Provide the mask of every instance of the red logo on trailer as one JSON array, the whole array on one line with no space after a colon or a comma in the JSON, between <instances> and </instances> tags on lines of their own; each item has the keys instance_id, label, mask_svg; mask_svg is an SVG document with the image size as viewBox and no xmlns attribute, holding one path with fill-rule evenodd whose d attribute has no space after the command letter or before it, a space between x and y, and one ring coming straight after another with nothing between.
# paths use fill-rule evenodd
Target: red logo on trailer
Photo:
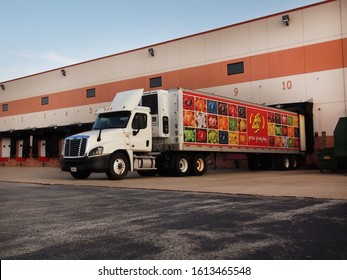
<instances>
[{"instance_id":1,"label":"red logo on trailer","mask_svg":"<svg viewBox=\"0 0 347 280\"><path fill-rule=\"evenodd\" d=\"M255 146L268 146L268 135L267 116L267 112L253 108L247 108L247 116L248 120L247 122L248 130L247 128L248 134L248 145Z\"/></svg>"}]
</instances>

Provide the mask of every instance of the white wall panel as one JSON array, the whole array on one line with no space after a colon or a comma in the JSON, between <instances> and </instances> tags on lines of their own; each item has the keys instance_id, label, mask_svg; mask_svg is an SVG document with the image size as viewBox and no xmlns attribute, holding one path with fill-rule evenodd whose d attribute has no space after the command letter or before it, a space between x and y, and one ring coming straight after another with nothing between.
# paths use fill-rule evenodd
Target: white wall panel
<instances>
[{"instance_id":1,"label":"white wall panel","mask_svg":"<svg viewBox=\"0 0 347 280\"><path fill-rule=\"evenodd\" d=\"M308 98L313 98L314 103L323 103L340 102L344 102L345 98L344 90L345 90L343 69L335 69L337 70L324 71L306 74L307 85L306 89Z\"/></svg>"},{"instance_id":2,"label":"white wall panel","mask_svg":"<svg viewBox=\"0 0 347 280\"><path fill-rule=\"evenodd\" d=\"M59 90L67 90L72 89L78 87L83 87L93 85L104 82L110 80L111 73L109 67L112 61L103 59L101 60L97 60L92 63L87 63L67 68L65 68L66 76L61 79L60 84Z\"/></svg>"},{"instance_id":3,"label":"white wall panel","mask_svg":"<svg viewBox=\"0 0 347 280\"><path fill-rule=\"evenodd\" d=\"M216 31L214 32L206 33L204 37L205 37L205 60L211 63L212 62L221 60L220 59L221 54L220 41L220 31Z\"/></svg>"},{"instance_id":4,"label":"white wall panel","mask_svg":"<svg viewBox=\"0 0 347 280\"><path fill-rule=\"evenodd\" d=\"M269 105L270 103L271 105L270 83L269 80L260 80L251 83L252 87L251 92L251 102L259 104Z\"/></svg>"},{"instance_id":5,"label":"white wall panel","mask_svg":"<svg viewBox=\"0 0 347 280\"><path fill-rule=\"evenodd\" d=\"M306 42L315 41L324 38L328 39L329 37L333 37L341 34L341 20L339 7L340 5L339 1L334 1L332 2L326 3L323 5L315 6L308 9L303 10L303 21L304 38Z\"/></svg>"},{"instance_id":6,"label":"white wall panel","mask_svg":"<svg viewBox=\"0 0 347 280\"><path fill-rule=\"evenodd\" d=\"M174 41L166 44L167 56L167 62L166 60L167 69L176 69L179 67L180 63L180 45L179 41Z\"/></svg>"},{"instance_id":7,"label":"white wall panel","mask_svg":"<svg viewBox=\"0 0 347 280\"><path fill-rule=\"evenodd\" d=\"M292 12L274 16L267 19L268 25L268 33L269 49L281 49L285 46L286 48L290 47L294 47L302 45L303 39L303 30L302 11L295 11L297 12ZM288 14L290 18L289 26L285 26L287 25L282 22L282 16Z\"/></svg>"},{"instance_id":8,"label":"white wall panel","mask_svg":"<svg viewBox=\"0 0 347 280\"><path fill-rule=\"evenodd\" d=\"M346 116L345 113L345 108L344 103L330 103L320 104L314 103L314 107L313 111L314 117L314 131L318 132L320 136L322 131L326 132L328 136L332 136L334 130L339 118L342 117Z\"/></svg>"},{"instance_id":9,"label":"white wall panel","mask_svg":"<svg viewBox=\"0 0 347 280\"><path fill-rule=\"evenodd\" d=\"M127 59L128 59L126 55L119 55L117 56L111 57L108 59L109 67L109 80L120 80L126 78L129 74L127 71L127 66L126 68L127 63Z\"/></svg>"},{"instance_id":10,"label":"white wall panel","mask_svg":"<svg viewBox=\"0 0 347 280\"><path fill-rule=\"evenodd\" d=\"M203 62L205 59L205 37L204 35L200 35L198 36L191 37L181 40L180 41L180 64L181 66L192 65Z\"/></svg>"},{"instance_id":11,"label":"white wall panel","mask_svg":"<svg viewBox=\"0 0 347 280\"><path fill-rule=\"evenodd\" d=\"M344 37L347 35L347 0L341 0L340 3L341 18L342 32L345 36Z\"/></svg>"},{"instance_id":12,"label":"white wall panel","mask_svg":"<svg viewBox=\"0 0 347 280\"><path fill-rule=\"evenodd\" d=\"M56 91L57 88L62 88L61 84L63 83L63 77L60 72L60 70L56 70L58 71L53 71L38 75L16 80L16 81L8 83L4 83L6 88L4 92L3 90L0 95L0 102L10 101L44 94L48 92Z\"/></svg>"},{"instance_id":13,"label":"white wall panel","mask_svg":"<svg viewBox=\"0 0 347 280\"><path fill-rule=\"evenodd\" d=\"M252 102L252 83L238 83L240 84L235 84L206 88L198 89L201 90L201 91L221 96L234 99L236 100L240 100L250 102Z\"/></svg>"},{"instance_id":14,"label":"white wall panel","mask_svg":"<svg viewBox=\"0 0 347 280\"><path fill-rule=\"evenodd\" d=\"M147 54L144 58L145 60L145 71L148 75L149 74L162 71L167 68L167 55L166 44L162 45L161 45L153 47L154 51L154 56L152 56L148 53L148 49L146 50Z\"/></svg>"},{"instance_id":15,"label":"white wall panel","mask_svg":"<svg viewBox=\"0 0 347 280\"><path fill-rule=\"evenodd\" d=\"M142 49L144 50L139 50L132 52L130 52L126 54L128 61L126 69L127 69L127 76L136 76L141 75L145 73L145 58L147 58L148 54L147 49Z\"/></svg>"},{"instance_id":16,"label":"white wall panel","mask_svg":"<svg viewBox=\"0 0 347 280\"><path fill-rule=\"evenodd\" d=\"M95 112L97 109L105 107L109 105L109 103L99 103L97 104L89 105L66 108L62 109L45 111L34 113L25 114L6 117L1 117L0 120L1 130L4 131L19 129L26 129L39 128L53 126L62 126L66 125L75 124L79 122L85 123L89 122L93 122L95 118Z\"/></svg>"},{"instance_id":17,"label":"white wall panel","mask_svg":"<svg viewBox=\"0 0 347 280\"><path fill-rule=\"evenodd\" d=\"M268 26L267 19L257 21L253 22L250 23L250 50L253 54L257 54L257 53L268 49Z\"/></svg>"},{"instance_id":18,"label":"white wall panel","mask_svg":"<svg viewBox=\"0 0 347 280\"><path fill-rule=\"evenodd\" d=\"M233 58L237 56L248 54L250 51L250 28L249 23L244 24L220 30L221 52L221 58Z\"/></svg>"},{"instance_id":19,"label":"white wall panel","mask_svg":"<svg viewBox=\"0 0 347 280\"><path fill-rule=\"evenodd\" d=\"M294 75L292 76L288 76L272 79L270 81L270 104L287 103L300 102L304 102L308 100L305 91L306 83L305 79L305 75Z\"/></svg>"}]
</instances>

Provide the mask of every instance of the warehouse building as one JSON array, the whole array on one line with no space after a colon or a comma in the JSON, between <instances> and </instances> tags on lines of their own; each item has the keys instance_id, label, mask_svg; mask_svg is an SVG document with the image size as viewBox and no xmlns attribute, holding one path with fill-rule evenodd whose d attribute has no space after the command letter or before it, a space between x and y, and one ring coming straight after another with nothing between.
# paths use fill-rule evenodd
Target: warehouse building
<instances>
[{"instance_id":1,"label":"warehouse building","mask_svg":"<svg viewBox=\"0 0 347 280\"><path fill-rule=\"evenodd\" d=\"M90 128L97 109L108 105L117 92L131 89L142 88L146 90L166 89L180 87L193 89L261 104L271 105L275 104L305 113L312 122L312 130L309 134L309 150L313 155L316 148L333 145L333 130L339 118L347 115L347 0L336 0L323 2L189 36L77 64L0 83L0 162L4 165L58 165L64 137Z\"/></svg>"}]
</instances>

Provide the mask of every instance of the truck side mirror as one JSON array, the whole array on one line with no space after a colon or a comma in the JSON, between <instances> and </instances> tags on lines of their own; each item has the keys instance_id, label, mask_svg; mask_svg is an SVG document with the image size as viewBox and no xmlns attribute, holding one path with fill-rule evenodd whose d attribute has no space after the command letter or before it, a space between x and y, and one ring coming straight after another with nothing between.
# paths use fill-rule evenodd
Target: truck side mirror
<instances>
[{"instance_id":1,"label":"truck side mirror","mask_svg":"<svg viewBox=\"0 0 347 280\"><path fill-rule=\"evenodd\" d=\"M142 114L139 113L135 114L132 124L132 129L134 129L133 134L135 137L141 129L145 129L147 126L147 116L146 114Z\"/></svg>"}]
</instances>

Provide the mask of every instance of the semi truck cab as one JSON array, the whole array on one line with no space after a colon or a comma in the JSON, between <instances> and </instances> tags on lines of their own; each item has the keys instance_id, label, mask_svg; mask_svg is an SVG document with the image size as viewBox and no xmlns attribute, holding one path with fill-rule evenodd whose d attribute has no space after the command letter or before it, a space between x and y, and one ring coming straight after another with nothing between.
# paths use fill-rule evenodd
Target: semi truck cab
<instances>
[{"instance_id":1,"label":"semi truck cab","mask_svg":"<svg viewBox=\"0 0 347 280\"><path fill-rule=\"evenodd\" d=\"M138 156L136 162L130 159L134 158L136 153L149 153L152 149L152 118L150 114L150 108L143 106L139 106L143 93L143 89L118 93L116 97L109 107L99 109L92 130L65 138L64 144L62 162L62 170L70 172L73 177L80 179L87 178L93 172L105 172L112 179L117 179L126 177L128 170L140 169L147 170L155 170L154 159L146 154L144 157Z\"/></svg>"}]
</instances>

